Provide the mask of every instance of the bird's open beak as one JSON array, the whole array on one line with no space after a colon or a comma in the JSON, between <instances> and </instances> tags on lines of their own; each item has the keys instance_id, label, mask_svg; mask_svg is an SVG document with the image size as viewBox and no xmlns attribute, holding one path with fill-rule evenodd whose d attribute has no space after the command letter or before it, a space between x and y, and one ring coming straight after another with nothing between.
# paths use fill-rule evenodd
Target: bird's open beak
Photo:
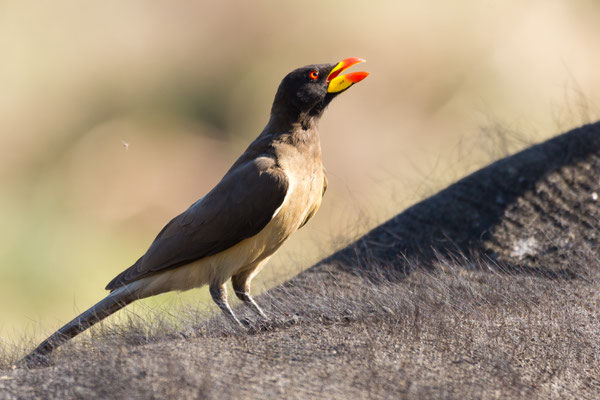
<instances>
[{"instance_id":1,"label":"bird's open beak","mask_svg":"<svg viewBox=\"0 0 600 400\"><path fill-rule=\"evenodd\" d=\"M354 65L365 61L366 60L356 57L351 57L340 62L335 66L327 77L328 86L327 93L335 93L340 92L350 87L355 83L359 82L368 76L369 72L354 72L340 76L340 73Z\"/></svg>"}]
</instances>

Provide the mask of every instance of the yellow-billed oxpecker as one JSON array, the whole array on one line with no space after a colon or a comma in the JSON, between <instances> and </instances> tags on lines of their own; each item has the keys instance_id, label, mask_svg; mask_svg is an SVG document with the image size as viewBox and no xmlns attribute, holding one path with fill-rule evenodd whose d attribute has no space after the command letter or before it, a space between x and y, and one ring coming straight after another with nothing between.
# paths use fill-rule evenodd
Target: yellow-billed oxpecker
<instances>
[{"instance_id":1,"label":"yellow-billed oxpecker","mask_svg":"<svg viewBox=\"0 0 600 400\"><path fill-rule=\"evenodd\" d=\"M250 295L250 282L260 269L288 238L311 219L318 209L327 186L327 179L323 168L320 142L317 125L325 109L337 95L368 76L367 72L341 73L364 59L348 58L338 63L310 65L293 71L283 79L276 93L267 125L211 191L169 222L159 233L145 254L130 267L114 278L107 286L108 296L61 328L42 343L24 359L28 364L47 361L45 355L66 341L135 300L174 290L181 291L208 285L213 299L227 317L235 324L240 324L227 302L226 283L230 278L236 295L262 318L266 316Z\"/></svg>"}]
</instances>

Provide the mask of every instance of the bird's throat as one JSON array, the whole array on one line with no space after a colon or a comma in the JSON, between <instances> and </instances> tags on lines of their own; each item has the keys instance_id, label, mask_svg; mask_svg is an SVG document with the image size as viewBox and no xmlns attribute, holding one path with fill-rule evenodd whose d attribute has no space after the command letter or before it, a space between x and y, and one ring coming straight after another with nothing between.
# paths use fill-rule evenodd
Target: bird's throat
<instances>
[{"instance_id":1,"label":"bird's throat","mask_svg":"<svg viewBox=\"0 0 600 400\"><path fill-rule=\"evenodd\" d=\"M265 130L272 132L291 133L300 129L305 131L316 130L317 128L320 115L312 115L309 113L289 113L291 112L280 113L274 110L268 123Z\"/></svg>"}]
</instances>

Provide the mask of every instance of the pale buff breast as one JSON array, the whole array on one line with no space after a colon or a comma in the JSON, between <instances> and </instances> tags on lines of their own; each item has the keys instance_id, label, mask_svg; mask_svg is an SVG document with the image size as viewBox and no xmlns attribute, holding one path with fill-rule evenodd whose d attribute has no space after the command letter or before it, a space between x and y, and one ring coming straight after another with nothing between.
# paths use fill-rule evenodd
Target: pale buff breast
<instances>
[{"instance_id":1,"label":"pale buff breast","mask_svg":"<svg viewBox=\"0 0 600 400\"><path fill-rule=\"evenodd\" d=\"M253 276L272 254L306 221L307 217L314 214L321 204L323 185L322 167L318 172L303 175L295 174L293 169L286 171L290 184L285 198L280 208L276 210L272 219L258 234L242 241L228 249L212 256L206 257L189 264L135 281L129 286L129 290L137 291L140 297L145 297L168 291L177 290L184 291L211 283L223 283L239 271L245 269L255 269Z\"/></svg>"}]
</instances>

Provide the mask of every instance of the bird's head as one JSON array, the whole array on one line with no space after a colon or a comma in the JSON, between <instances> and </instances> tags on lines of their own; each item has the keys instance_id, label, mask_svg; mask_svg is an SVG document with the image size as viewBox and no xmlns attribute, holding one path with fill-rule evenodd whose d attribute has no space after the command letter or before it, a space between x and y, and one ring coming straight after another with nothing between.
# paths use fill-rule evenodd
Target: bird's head
<instances>
[{"instance_id":1,"label":"bird's head","mask_svg":"<svg viewBox=\"0 0 600 400\"><path fill-rule=\"evenodd\" d=\"M290 123L298 123L303 126L309 125L311 121L317 121L331 100L354 84L369 76L369 72L354 72L342 75L341 73L352 66L366 60L356 57L352 57L334 64L319 64L306 66L290 72L282 81L277 91L273 105L271 118Z\"/></svg>"}]
</instances>

